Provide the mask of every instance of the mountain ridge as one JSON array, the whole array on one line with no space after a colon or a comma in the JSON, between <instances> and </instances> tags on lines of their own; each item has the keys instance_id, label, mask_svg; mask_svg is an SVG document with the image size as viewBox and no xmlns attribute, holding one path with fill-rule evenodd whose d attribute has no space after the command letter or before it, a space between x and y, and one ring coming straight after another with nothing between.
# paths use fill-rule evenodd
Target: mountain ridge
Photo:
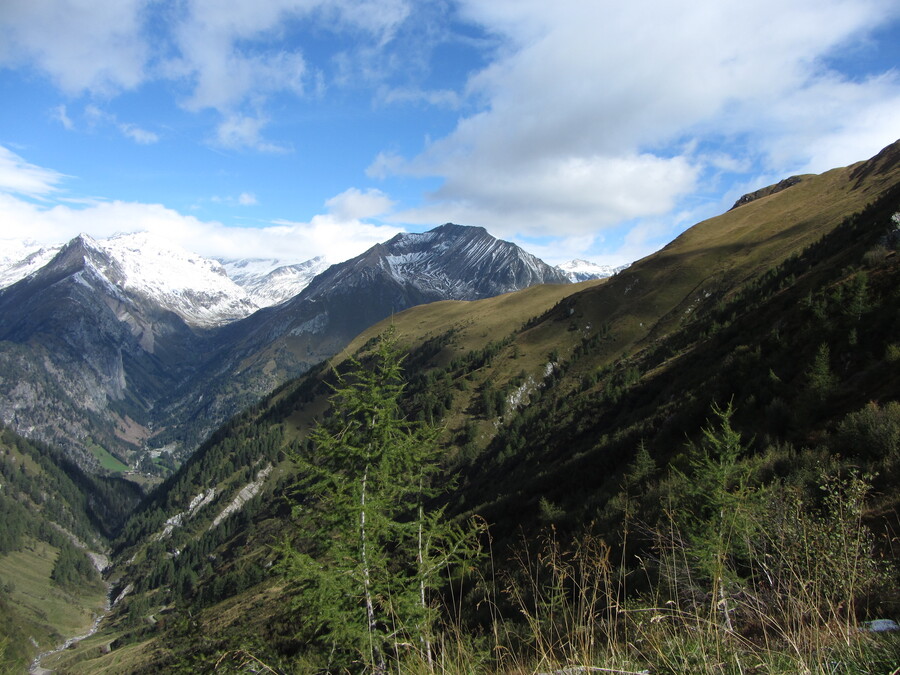
<instances>
[{"instance_id":1,"label":"mountain ridge","mask_svg":"<svg viewBox=\"0 0 900 675\"><path fill-rule=\"evenodd\" d=\"M449 298L474 299L543 281L566 282L559 273L512 244L493 239L484 229L453 225L420 235L401 235L372 248L352 260L325 269L310 279L303 274L324 267L324 261L310 261L310 268L278 266L264 274L248 274L243 280L249 287L279 271L288 276L288 289L302 283L301 293L245 316L252 304L248 291L227 278L225 265L165 245L146 234L120 236L100 243L83 234L62 247L50 262L0 292L0 362L6 359L9 387L0 399L0 419L26 434L63 444L86 466L98 469L92 455L106 449L128 465L149 467L148 452L189 452L232 413L339 350L365 326L412 305ZM65 414L57 420L41 407L41 400L51 401ZM31 371L30 385L14 386Z\"/></svg>"}]
</instances>

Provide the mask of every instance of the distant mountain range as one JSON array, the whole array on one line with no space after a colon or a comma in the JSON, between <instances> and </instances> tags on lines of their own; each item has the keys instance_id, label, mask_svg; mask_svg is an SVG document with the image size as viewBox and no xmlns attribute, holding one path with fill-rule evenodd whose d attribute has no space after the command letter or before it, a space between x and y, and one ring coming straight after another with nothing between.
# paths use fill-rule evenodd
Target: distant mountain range
<instances>
[{"instance_id":1,"label":"distant mountain range","mask_svg":"<svg viewBox=\"0 0 900 675\"><path fill-rule=\"evenodd\" d=\"M425 233L401 234L351 260L329 267L321 257L297 264L274 260L210 260L163 242L145 233L121 235L100 242L82 234L61 247L40 248L16 241L0 260L0 353L0 420L26 436L61 444L84 466L97 468L108 453L134 467L149 450L189 451L233 412L338 351L367 326L412 306L442 300L477 300L545 283L563 284L591 275L607 275L611 270L582 263L570 265L567 272L550 266L513 244L495 239L482 228L446 224Z\"/></svg>"},{"instance_id":2,"label":"distant mountain range","mask_svg":"<svg viewBox=\"0 0 900 675\"><path fill-rule=\"evenodd\" d=\"M575 259L571 261L559 265L556 267L562 271L570 282L575 283L596 279L605 278L612 276L628 268L628 264L619 266L599 265L585 260Z\"/></svg>"},{"instance_id":3,"label":"distant mountain range","mask_svg":"<svg viewBox=\"0 0 900 675\"><path fill-rule=\"evenodd\" d=\"M252 301L260 308L278 304L291 298L307 287L315 276L327 269L329 265L323 257L319 256L300 263L286 263L277 259L217 259L222 265L226 273L231 280L246 291Z\"/></svg>"},{"instance_id":4,"label":"distant mountain range","mask_svg":"<svg viewBox=\"0 0 900 675\"><path fill-rule=\"evenodd\" d=\"M98 254L99 266L110 282L176 313L188 324L201 327L221 326L248 316L259 309L282 303L296 296L331 265L321 255L298 263L269 258L206 258L144 232L118 235L104 240L97 240L83 233L77 237ZM43 268L63 249L64 245L43 246L27 241L4 241L0 247L0 289L10 286ZM572 283L611 276L628 266L614 267L577 259L555 267ZM403 240L427 242L434 238L436 230L427 233L398 235ZM387 262L400 272L412 262L398 259ZM384 245L397 245L393 240Z\"/></svg>"},{"instance_id":5,"label":"distant mountain range","mask_svg":"<svg viewBox=\"0 0 900 675\"><path fill-rule=\"evenodd\" d=\"M246 317L261 308L277 304L295 295L308 285L314 276L328 267L323 258L316 258L297 264L271 259L211 259L202 257L147 233L122 234L105 240L95 240L84 233L75 239L94 252L92 261L109 282L132 294L140 296L176 313L189 324L200 327L218 326ZM49 264L64 246L44 247L26 242L7 242L5 254L0 254L0 288L10 286Z\"/></svg>"}]
</instances>

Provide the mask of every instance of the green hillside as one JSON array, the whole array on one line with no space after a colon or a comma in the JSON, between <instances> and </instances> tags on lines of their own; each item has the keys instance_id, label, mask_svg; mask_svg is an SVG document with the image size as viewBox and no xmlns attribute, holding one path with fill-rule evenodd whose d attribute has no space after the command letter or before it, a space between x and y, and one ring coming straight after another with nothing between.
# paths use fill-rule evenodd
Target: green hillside
<instances>
[{"instance_id":1,"label":"green hillside","mask_svg":"<svg viewBox=\"0 0 900 675\"><path fill-rule=\"evenodd\" d=\"M54 449L24 439L6 429L0 429L0 547L0 644L6 643L3 665L18 673L39 652L53 648L70 636L86 632L96 615L102 613L106 598L106 590L91 555L108 553L108 536L120 527L113 514L127 513L136 505L139 495L130 484L120 480L86 475Z\"/></svg>"},{"instance_id":2,"label":"green hillside","mask_svg":"<svg viewBox=\"0 0 900 675\"><path fill-rule=\"evenodd\" d=\"M401 418L439 429L440 473L426 507L464 528L478 516L481 555L443 571L442 593L430 596L440 618L428 640L396 639L390 655L397 672L549 672L587 666L621 672L890 672L900 661L899 640L858 630L868 620L900 615L895 537L898 527L900 446L900 144L865 162L812 177L696 225L663 249L604 282L536 288L475 303L438 303L408 310L360 335L343 354L280 389L221 429L137 510L114 543L116 593L126 592L98 633L78 649L43 663L66 673L252 670L278 672L367 671L364 654L355 661L341 643L326 648L298 581L281 573L284 545L330 565L311 535L312 498L293 486L321 464L308 434L329 415L329 396L353 368L352 353L365 368L390 324L405 353ZM383 635L416 635L409 625L373 627ZM399 528L415 521L413 512L398 516ZM409 564L389 558L399 575Z\"/></svg>"}]
</instances>

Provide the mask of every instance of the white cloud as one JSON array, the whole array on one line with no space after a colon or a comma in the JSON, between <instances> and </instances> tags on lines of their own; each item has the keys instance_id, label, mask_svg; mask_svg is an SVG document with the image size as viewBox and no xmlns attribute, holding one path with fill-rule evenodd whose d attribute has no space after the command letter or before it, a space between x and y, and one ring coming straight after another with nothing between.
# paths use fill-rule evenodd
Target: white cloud
<instances>
[{"instance_id":1,"label":"white cloud","mask_svg":"<svg viewBox=\"0 0 900 675\"><path fill-rule=\"evenodd\" d=\"M388 212L396 203L378 189L369 189L363 192L356 188L351 188L326 201L325 204L331 214L340 219L353 221L366 218L370 218L382 215Z\"/></svg>"},{"instance_id":2,"label":"white cloud","mask_svg":"<svg viewBox=\"0 0 900 675\"><path fill-rule=\"evenodd\" d=\"M175 5L147 0L5 0L0 5L0 64L15 67L34 64L68 94L77 96L85 91L109 96L136 87L151 78L190 78L193 89L185 104L191 109L214 108L228 111L246 100L277 91L302 92L308 68L300 51L269 47L282 41L292 21L314 21L331 28L364 34L378 46L389 41L410 12L410 0L269 0L263 3L246 0L189 0Z\"/></svg>"},{"instance_id":3,"label":"white cloud","mask_svg":"<svg viewBox=\"0 0 900 675\"><path fill-rule=\"evenodd\" d=\"M70 0L4 0L0 5L0 65L15 67L32 63L42 70L67 94L76 95L86 91L107 95L134 88L144 80L149 49L142 35L142 13L148 4L147 0L92 0L88 2L74 2Z\"/></svg>"},{"instance_id":4,"label":"white cloud","mask_svg":"<svg viewBox=\"0 0 900 675\"><path fill-rule=\"evenodd\" d=\"M266 118L258 116L250 116L234 113L228 113L217 127L213 143L219 147L236 150L249 149L254 149L261 152L278 154L288 152L290 148L265 140L262 134L262 130L268 122Z\"/></svg>"},{"instance_id":5,"label":"white cloud","mask_svg":"<svg viewBox=\"0 0 900 675\"><path fill-rule=\"evenodd\" d=\"M343 261L360 254L375 244L383 242L403 231L402 228L363 222L358 220L345 221L332 214L321 214L315 216L308 222L281 221L273 227L266 228L259 232L268 239L267 245L276 257L285 257L280 244L288 245L292 248L313 252L311 256L322 255L331 263Z\"/></svg>"},{"instance_id":6,"label":"white cloud","mask_svg":"<svg viewBox=\"0 0 900 675\"><path fill-rule=\"evenodd\" d=\"M84 107L84 118L90 128L108 126L114 128L125 137L141 145L150 145L159 141L159 135L155 133L142 128L135 124L131 123L120 122L115 114L109 112L92 103ZM73 130L74 124L66 116L62 123L69 130ZM62 106L61 115L65 115L65 106Z\"/></svg>"},{"instance_id":7,"label":"white cloud","mask_svg":"<svg viewBox=\"0 0 900 675\"><path fill-rule=\"evenodd\" d=\"M74 124L67 114L67 107L64 105L58 105L52 111L52 118L60 122L61 125L68 131L74 130Z\"/></svg>"},{"instance_id":8,"label":"white cloud","mask_svg":"<svg viewBox=\"0 0 900 675\"><path fill-rule=\"evenodd\" d=\"M795 173L820 172L867 158L900 136L900 72L895 71L859 81L847 81L834 77L822 77L804 88L788 93L767 111L767 117L782 133L761 137L759 143L768 160L767 169L787 168Z\"/></svg>"},{"instance_id":9,"label":"white cloud","mask_svg":"<svg viewBox=\"0 0 900 675\"><path fill-rule=\"evenodd\" d=\"M163 205L117 201L87 201L82 204L41 205L16 197L14 193L41 195L52 193L63 175L32 165L0 146L0 220L3 224L3 239L34 241L43 245L61 244L83 232L99 240L120 233L146 231L204 256L236 258L252 257L275 258L299 262L322 255L331 262L339 262L359 254L376 243L387 240L402 230L396 226L368 223L364 219L390 208L392 201L380 191L351 189L329 200L326 212L315 216L307 222L279 221L265 227L235 227L182 214ZM256 204L256 196L245 192L234 198L213 200L239 205Z\"/></svg>"},{"instance_id":10,"label":"white cloud","mask_svg":"<svg viewBox=\"0 0 900 675\"><path fill-rule=\"evenodd\" d=\"M537 233L572 236L667 212L698 187L701 175L751 170L746 161L724 156L717 146L737 138L746 144L746 154L776 173L799 166L829 168L822 163L866 158L900 135L900 82L895 74L856 82L825 69L823 58L900 12L900 6L888 0L799 0L786 4L778 0L751 2L640 0L617 4L562 0L549 4L540 0L462 0L461 14L498 38L500 45L492 62L468 80L468 100L481 102L479 112L460 118L454 130L408 160L381 153L368 169L371 176L402 174L440 177L444 183L422 206L396 215L408 222L438 222L448 219L485 226L502 235Z\"/></svg>"},{"instance_id":11,"label":"white cloud","mask_svg":"<svg viewBox=\"0 0 900 675\"><path fill-rule=\"evenodd\" d=\"M323 88L321 71L309 67L301 48L287 46L285 36L296 23L302 21L316 22L335 31L343 30L365 35L364 41L382 45L391 39L396 28L409 14L409 0L271 0L263 3L234 1L226 3L209 0L191 0L185 4L185 12L173 32L177 54L165 62L162 68L167 77L189 81L191 92L183 102L186 109L193 111L215 109L225 116L217 131L217 145L229 148L253 148L267 153L287 150L284 146L264 140L262 130L269 120L261 111L267 100L276 94L286 93L299 96L311 90L318 95Z\"/></svg>"},{"instance_id":12,"label":"white cloud","mask_svg":"<svg viewBox=\"0 0 900 675\"><path fill-rule=\"evenodd\" d=\"M404 87L383 87L378 94L379 101L387 105L402 103L423 103L431 106L455 109L461 105L459 92L447 89L440 89L432 90Z\"/></svg>"},{"instance_id":13,"label":"white cloud","mask_svg":"<svg viewBox=\"0 0 900 675\"><path fill-rule=\"evenodd\" d=\"M119 123L117 126L120 132L125 136L142 145L146 145L153 144L159 141L159 136L155 133L141 128L136 125L128 123Z\"/></svg>"},{"instance_id":14,"label":"white cloud","mask_svg":"<svg viewBox=\"0 0 900 675\"><path fill-rule=\"evenodd\" d=\"M53 170L40 167L28 162L15 153L0 145L0 192L14 193L34 197L45 196L55 192L65 176ZM8 225L4 223L4 231Z\"/></svg>"},{"instance_id":15,"label":"white cloud","mask_svg":"<svg viewBox=\"0 0 900 675\"><path fill-rule=\"evenodd\" d=\"M246 55L235 52L233 46L211 43L192 42L184 48L191 51L188 64L183 67L191 72L196 82L192 95L184 103L188 110L197 111L206 108L214 108L221 111L230 111L249 99L259 99L275 92L288 91L299 95L303 93L306 64L301 54L284 52L262 55Z\"/></svg>"},{"instance_id":16,"label":"white cloud","mask_svg":"<svg viewBox=\"0 0 900 675\"><path fill-rule=\"evenodd\" d=\"M229 206L253 206L259 204L255 194L247 192L243 192L236 196L227 196L223 197L219 196L214 196L210 198L210 201L216 204L223 204Z\"/></svg>"},{"instance_id":17,"label":"white cloud","mask_svg":"<svg viewBox=\"0 0 900 675\"><path fill-rule=\"evenodd\" d=\"M467 158L448 158L441 163L447 177L443 186L434 193L432 204L398 213L393 217L399 221L435 224L449 220L460 223L486 225L493 233L505 236L553 234L558 236L590 233L637 217L665 213L674 207L678 197L693 189L697 174L696 168L683 158L664 159L647 154L628 156L550 156L545 159L536 159L522 166L510 167L498 162L472 165Z\"/></svg>"},{"instance_id":18,"label":"white cloud","mask_svg":"<svg viewBox=\"0 0 900 675\"><path fill-rule=\"evenodd\" d=\"M151 80L168 80L184 85L183 107L193 113L212 108L224 116L216 132L216 144L230 148L252 148L267 152L285 151L284 145L264 140L261 133L268 120L264 112L266 103L275 94L305 95L307 88L320 93L323 87L321 71L309 68L304 53L305 43L297 44L295 30L302 24L353 36L357 42L376 50L389 42L410 13L410 0L228 0L186 0L180 3L161 3L151 0L4 0L0 5L0 67L32 67L45 74L70 97L87 93L106 98L137 88ZM157 142L157 135L133 124L120 124L120 132L141 144ZM68 129L73 128L62 106L55 116Z\"/></svg>"}]
</instances>

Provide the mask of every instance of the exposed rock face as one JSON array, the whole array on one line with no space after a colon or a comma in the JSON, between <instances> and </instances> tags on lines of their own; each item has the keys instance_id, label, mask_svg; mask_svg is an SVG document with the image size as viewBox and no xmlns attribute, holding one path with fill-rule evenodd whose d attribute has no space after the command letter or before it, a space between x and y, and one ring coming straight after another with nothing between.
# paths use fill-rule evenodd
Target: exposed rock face
<instances>
[{"instance_id":1,"label":"exposed rock face","mask_svg":"<svg viewBox=\"0 0 900 675\"><path fill-rule=\"evenodd\" d=\"M801 182L805 177L800 175L787 178L775 184L744 195L736 201L731 210L764 197L780 192Z\"/></svg>"}]
</instances>

